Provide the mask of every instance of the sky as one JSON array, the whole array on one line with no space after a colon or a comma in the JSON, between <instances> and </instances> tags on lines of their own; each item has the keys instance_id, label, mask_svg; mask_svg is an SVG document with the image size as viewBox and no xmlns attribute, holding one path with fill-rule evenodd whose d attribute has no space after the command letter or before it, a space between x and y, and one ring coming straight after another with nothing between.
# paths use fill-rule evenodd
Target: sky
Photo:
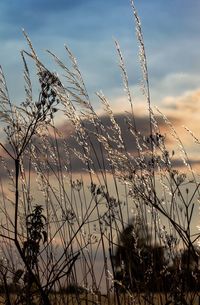
<instances>
[{"instance_id":1,"label":"sky","mask_svg":"<svg viewBox=\"0 0 200 305\"><path fill-rule=\"evenodd\" d=\"M12 100L17 103L22 102L24 98L23 69L20 54L22 49L29 50L22 32L22 27L27 32L39 56L49 69L55 71L56 67L45 50L48 49L55 53L62 59L67 61L64 44L68 45L77 59L90 95L97 110L99 106L95 95L96 91L102 90L111 102L113 109L117 114L120 122L120 115L128 106L124 94L114 41L116 38L120 44L124 57L127 69L131 91L134 97L136 112L140 118L139 123L144 127L144 98L141 94L140 89L141 74L138 58L138 45L135 33L133 14L129 0L0 0L0 63L4 71ZM182 126L185 125L199 137L200 81L200 0L135 0L135 4L141 20L147 56L152 105L158 106L173 122L181 138L186 146L189 156L194 163L198 161L199 153L194 145L191 137ZM166 128L165 133L170 132Z\"/></svg>"},{"instance_id":2,"label":"sky","mask_svg":"<svg viewBox=\"0 0 200 305\"><path fill-rule=\"evenodd\" d=\"M0 62L6 77L10 95L14 103L22 102L24 98L24 90L22 61L20 57L20 50L29 50L22 32L22 27L27 32L40 58L50 70L57 72L57 68L46 51L48 49L67 62L64 44L68 45L77 59L93 104L98 109L97 99L95 92L102 90L111 103L113 110L117 113L127 110L128 106L123 89L114 41L116 39L120 44L126 64L131 92L133 94L136 111L142 117L145 102L140 89L141 75L138 57L138 46L135 31L133 14L129 0L55 0L13 0L5 1L1 0L0 5ZM146 50L149 75L151 98L152 107L157 106L168 116L176 118L180 135L188 141L188 137L181 125L186 125L198 138L198 128L200 96L200 62L199 58L200 42L200 2L196 0L171 0L167 1L153 0L135 0L135 5L141 20ZM189 144L188 149L194 153L193 145Z\"/></svg>"},{"instance_id":3,"label":"sky","mask_svg":"<svg viewBox=\"0 0 200 305\"><path fill-rule=\"evenodd\" d=\"M114 41L116 39L120 44L127 69L130 87L134 100L134 106L138 115L143 120L145 105L145 100L141 93L141 74L138 56L138 43L136 38L133 14L129 0L55 0L13 0L5 1L1 0L0 5L0 62L6 77L11 98L14 103L23 102L24 96L23 68L20 53L22 49L29 50L26 41L22 33L22 28L27 32L40 58L51 71L57 71L57 67L45 50L49 49L68 64L64 44L68 45L77 59L93 105L99 109L95 92L102 90L109 100L115 113L123 113L129 106L123 88ZM149 75L151 98L152 107L157 106L172 120L179 133L180 137L185 140L187 151L192 154L193 159L198 158L198 150L194 147L191 137L182 126L187 126L198 139L199 131L200 81L200 21L199 17L200 9L200 2L196 0L171 0L167 1L153 0L134 0L141 21L146 51Z\"/></svg>"},{"instance_id":4,"label":"sky","mask_svg":"<svg viewBox=\"0 0 200 305\"><path fill-rule=\"evenodd\" d=\"M60 58L68 63L64 45L66 43L76 57L92 102L96 109L100 108L95 93L102 90L110 102L115 113L122 114L129 108L122 84L117 54L114 42L115 38L120 44L128 73L130 89L134 99L134 106L142 124L145 115L146 103L141 93L141 74L138 56L138 43L136 38L133 14L129 0L55 0L10 0L8 1L0 1L0 62L6 77L11 98L14 103L23 102L24 96L23 68L20 53L22 49L29 50L26 41L22 33L23 28L28 34L40 58L51 71L58 71L52 59L46 52L47 49L52 51ZM146 51L149 75L151 99L152 107L156 106L172 120L192 159L196 162L199 155L198 149L194 146L192 138L182 126L187 126L198 139L199 131L200 82L200 21L199 17L200 9L200 2L196 0L171 0L167 1L153 0L134 0L141 21Z\"/></svg>"},{"instance_id":5,"label":"sky","mask_svg":"<svg viewBox=\"0 0 200 305\"><path fill-rule=\"evenodd\" d=\"M23 27L30 37L40 57L51 69L56 69L51 60L44 50L49 49L65 60L66 56L63 45L67 44L75 55L78 61L88 89L91 95L100 89L113 100L123 95L116 51L114 45L114 39L119 40L127 67L130 84L136 97L138 96L137 86L141 78L137 54L138 48L135 33L133 16L129 0L60 0L56 1L52 0L11 0L7 1L1 0L0 5L0 43L1 47L0 56L0 62L6 74L10 91L16 101L23 99L23 89L22 68L20 56L20 51L28 48L21 31ZM200 21L199 17L200 7L200 2L196 0L173 0L168 1L152 0L135 1L142 24L148 62L152 99L154 104L160 104L164 98L182 96L187 92L198 90L200 81L200 64L199 57L200 41L199 37L200 29Z\"/></svg>"}]
</instances>

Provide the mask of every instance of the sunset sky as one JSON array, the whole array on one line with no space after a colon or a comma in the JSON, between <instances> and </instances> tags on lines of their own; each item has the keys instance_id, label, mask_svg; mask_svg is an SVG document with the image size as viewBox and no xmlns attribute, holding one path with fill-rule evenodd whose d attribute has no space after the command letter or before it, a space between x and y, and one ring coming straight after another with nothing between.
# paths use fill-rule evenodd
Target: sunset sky
<instances>
[{"instance_id":1,"label":"sunset sky","mask_svg":"<svg viewBox=\"0 0 200 305\"><path fill-rule=\"evenodd\" d=\"M138 44L135 33L134 17L129 0L0 0L0 62L6 77L10 96L13 102L18 104L24 101L25 96L24 91L23 68L20 51L28 48L22 29L28 34L39 57L49 70L55 72L57 68L52 59L44 50L50 50L60 58L68 63L64 45L67 45L76 57L93 105L98 114L102 115L101 120L108 128L108 117L104 116L95 93L101 90L109 100L121 128L122 134L127 150L135 156L137 149L135 142L131 137L124 119L125 110L130 110L123 87L117 54L114 43L115 39L119 42L126 64L130 88L133 97L137 123L141 130L146 136L147 112L147 104L141 92L141 75L138 57ZM200 108L200 0L135 0L135 5L141 20L147 56L151 95L152 109L155 105L171 120L180 137L194 168L199 170L199 146L193 141L192 137L182 126L187 126L200 140L200 130L199 126ZM64 135L68 147L76 147L75 137L69 137L76 132L68 122L60 121L60 129ZM171 154L174 149L174 142L171 142L172 134L164 121L159 120ZM82 174L83 169L74 156L74 150L70 159L75 175ZM59 146L62 165L65 171L65 160L69 157L64 149L63 140L59 139ZM183 166L180 155L175 154L174 164L182 170ZM38 98L39 90L35 85L34 74L32 74L35 94ZM84 124L92 134L91 122L85 120ZM1 165L0 172L0 180L5 178L5 171ZM51 160L50 149L46 144L47 159ZM100 154L99 144L95 139L94 144ZM196 212L193 226L196 226L198 214ZM175 152L180 145L176 143ZM0 150L0 155L6 153ZM32 187L36 189L33 181ZM36 198L39 193L35 193Z\"/></svg>"},{"instance_id":2,"label":"sunset sky","mask_svg":"<svg viewBox=\"0 0 200 305\"><path fill-rule=\"evenodd\" d=\"M16 102L20 102L24 99L23 86L23 77L20 53L21 49L28 49L21 31L23 27L30 37L41 59L52 71L56 71L56 66L52 64L52 60L44 51L49 49L57 54L62 59L66 58L64 44L68 45L75 55L77 59L93 103L98 108L95 92L101 90L109 99L115 112L122 112L128 108L121 83L120 72L118 66L118 60L114 44L114 39L118 40L121 46L128 72L130 85L135 101L135 106L139 114L143 116L144 99L140 92L140 85L141 76L138 59L138 45L135 37L134 20L129 0L61 0L57 1L51 0L24 0L0 1L0 42L1 48L0 61L8 81L8 85L12 99ZM148 63L152 102L152 106L156 105L162 109L166 115L179 119L179 127L186 125L198 136L200 93L200 21L199 17L200 9L200 2L195 0L176 0L170 1L144 0L135 2L142 24ZM181 128L180 134L186 132ZM194 148L190 144L190 150Z\"/></svg>"},{"instance_id":3,"label":"sunset sky","mask_svg":"<svg viewBox=\"0 0 200 305\"><path fill-rule=\"evenodd\" d=\"M134 87L139 83L140 79L134 25L129 0L57 0L28 0L0 1L0 18L1 22L0 33L0 43L1 47L0 62L7 76L11 92L17 100L23 97L22 69L19 52L26 47L26 43L21 32L22 27L26 30L41 58L50 65L51 61L47 59L44 50L50 49L61 57L65 57L63 45L67 43L77 58L88 88L91 93L102 89L108 97L115 98L124 92L119 88L120 76L118 72L116 52L114 46L114 38L119 40L128 68L130 84ZM200 42L200 2L195 0L173 0L167 1L151 0L135 1L142 24L148 59L150 79L153 101L158 105L165 96L182 96L185 92L197 90L200 86L200 62L199 58Z\"/></svg>"}]
</instances>

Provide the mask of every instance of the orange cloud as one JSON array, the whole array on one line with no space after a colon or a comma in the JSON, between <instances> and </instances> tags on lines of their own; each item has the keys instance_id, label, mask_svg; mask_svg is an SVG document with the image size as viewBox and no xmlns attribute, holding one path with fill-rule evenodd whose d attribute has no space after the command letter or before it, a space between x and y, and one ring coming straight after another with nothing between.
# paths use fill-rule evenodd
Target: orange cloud
<instances>
[{"instance_id":1,"label":"orange cloud","mask_svg":"<svg viewBox=\"0 0 200 305\"><path fill-rule=\"evenodd\" d=\"M177 97L169 96L165 98L162 102L162 105L167 108L169 109L176 110L176 115L178 115L181 113L183 113L187 115L193 113L191 114L196 115L198 112L200 108L200 89L199 89L192 91L188 91L186 92L182 95Z\"/></svg>"}]
</instances>

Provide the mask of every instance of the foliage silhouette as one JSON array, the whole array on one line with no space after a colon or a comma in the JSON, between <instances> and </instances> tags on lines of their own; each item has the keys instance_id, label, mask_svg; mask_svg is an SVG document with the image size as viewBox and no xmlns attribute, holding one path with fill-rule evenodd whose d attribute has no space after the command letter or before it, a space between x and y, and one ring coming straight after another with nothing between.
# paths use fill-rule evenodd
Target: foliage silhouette
<instances>
[{"instance_id":1,"label":"foliage silhouette","mask_svg":"<svg viewBox=\"0 0 200 305\"><path fill-rule=\"evenodd\" d=\"M148 226L141 222L136 219L134 219L123 231L120 236L119 244L116 249L114 257L115 276L116 282L127 289L131 291L142 292L147 290L154 291L158 291L162 290L162 283L161 278L163 277L162 272L167 263L165 258L164 251L164 246L152 245L152 239Z\"/></svg>"},{"instance_id":2,"label":"foliage silhouette","mask_svg":"<svg viewBox=\"0 0 200 305\"><path fill-rule=\"evenodd\" d=\"M200 237L198 229L193 233L192 222L199 206L200 190L199 176L195 174L186 151L172 124L160 111L155 115L152 109L146 55L141 24L133 0L130 1L135 23L143 81L142 87L147 107L147 113L144 119L146 126L138 127L135 109L124 60L119 44L115 42L123 84L130 107L130 113L126 113L124 126L113 112L107 99L102 92L96 94L105 111L105 115L101 116L93 107L76 59L66 45L65 48L70 63L66 64L50 51L47 52L64 74L63 78L48 70L38 57L28 36L24 33L29 49L21 52L24 67L25 99L21 104L16 105L10 101L7 85L2 69L0 69L0 118L3 123L6 143L0 142L2 153L0 161L6 175L0 178L2 220L0 224L0 243L1 249L0 278L4 288L4 302L10 305L25 304L39 304L43 305L92 303L109 305L140 304L158 304L155 300L158 295L161 304L194 305L199 297L199 254L196 245ZM35 64L39 95L36 102L27 60L32 60ZM56 126L54 118L59 111L70 132L66 134ZM163 124L175 142L175 150L181 152L178 156L171 152L171 146L161 130ZM71 293L60 293L63 287L72 288ZM80 164L78 173L73 170L73 165ZM15 290L14 301L11 297L11 287ZM73 287L82 287L73 294ZM180 165L181 169L175 167L175 163Z\"/></svg>"}]
</instances>

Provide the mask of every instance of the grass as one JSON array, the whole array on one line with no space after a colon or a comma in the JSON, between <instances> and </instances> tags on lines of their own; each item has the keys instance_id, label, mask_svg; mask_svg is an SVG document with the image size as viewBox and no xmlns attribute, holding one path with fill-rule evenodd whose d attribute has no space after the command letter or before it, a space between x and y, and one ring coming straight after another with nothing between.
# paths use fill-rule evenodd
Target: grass
<instances>
[{"instance_id":1,"label":"grass","mask_svg":"<svg viewBox=\"0 0 200 305\"><path fill-rule=\"evenodd\" d=\"M122 80L131 111L121 119L113 113L107 98L100 92L97 96L105 111L105 116L98 115L93 107L75 57L66 46L66 52L71 64L69 67L50 51L48 53L65 75L65 82L45 67L38 57L28 36L24 33L29 49L21 53L23 61L26 99L19 105L15 105L10 101L5 78L1 69L0 76L1 119L5 127L4 132L5 141L0 143L2 149L1 162L5 177L0 177L1 193L1 209L2 217L0 234L1 242L1 257L0 272L1 290L4 297L1 304L43 304L47 305L54 304L146 304L198 304L200 280L199 266L198 229L193 227L193 220L198 210L199 181L193 170L183 145L172 124L160 111L156 114L152 111L146 55L140 21L133 1L131 1L139 47L140 61L143 78L143 92L146 99L148 112L146 131L137 129L137 119L122 52L117 41L116 46ZM178 146L182 165L180 170L174 165L177 157L169 151L167 141L160 128L161 119ZM35 103L28 61L32 60L35 64L37 71L39 95ZM55 117L61 112L72 135L68 138L55 124ZM76 295L72 294L68 289L75 289Z\"/></svg>"},{"instance_id":2,"label":"grass","mask_svg":"<svg viewBox=\"0 0 200 305\"><path fill-rule=\"evenodd\" d=\"M78 298L76 295L68 295L56 293L49 296L52 303L53 304L63 305L67 303L67 304L71 305L76 304L103 304L107 305L108 303L107 297L99 295L98 297L93 295L87 296L87 299L84 295L80 295ZM151 301L146 299L145 295L141 294L140 296L136 294L132 296L121 296L120 299L120 304L124 305L129 304L138 304L143 305L152 304L159 305L166 304L167 300L171 299L168 295L167 297L163 294L157 293L152 296ZM197 305L199 304L199 297L200 296L196 295L192 298L192 304ZM0 304L5 304L6 300L5 297L2 296L0 300ZM11 295L11 300L13 303L17 300L15 295ZM111 304L115 304L115 300L113 295L112 297L111 302ZM172 301L171 304L175 304ZM35 301L38 302L38 300Z\"/></svg>"}]
</instances>

